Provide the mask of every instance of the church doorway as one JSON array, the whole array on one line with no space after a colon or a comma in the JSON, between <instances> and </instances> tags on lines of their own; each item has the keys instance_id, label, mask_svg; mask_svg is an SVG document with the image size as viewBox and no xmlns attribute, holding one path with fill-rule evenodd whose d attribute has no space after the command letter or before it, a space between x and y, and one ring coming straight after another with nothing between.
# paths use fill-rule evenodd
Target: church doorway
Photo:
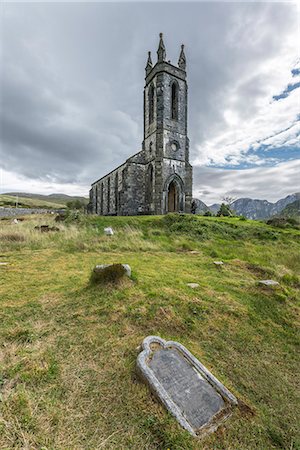
<instances>
[{"instance_id":1,"label":"church doorway","mask_svg":"<svg viewBox=\"0 0 300 450\"><path fill-rule=\"evenodd\" d=\"M168 212L178 212L179 210L179 199L177 183L173 180L169 185L168 190Z\"/></svg>"}]
</instances>

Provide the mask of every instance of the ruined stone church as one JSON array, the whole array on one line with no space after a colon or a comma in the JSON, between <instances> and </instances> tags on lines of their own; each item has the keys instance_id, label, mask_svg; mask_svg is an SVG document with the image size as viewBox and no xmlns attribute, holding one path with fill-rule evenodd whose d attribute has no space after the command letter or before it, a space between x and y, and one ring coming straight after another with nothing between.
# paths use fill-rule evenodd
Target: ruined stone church
<instances>
[{"instance_id":1,"label":"ruined stone church","mask_svg":"<svg viewBox=\"0 0 300 450\"><path fill-rule=\"evenodd\" d=\"M189 162L189 140L187 134L187 95L188 91L186 79L186 58L182 44L177 67L166 60L166 51L161 32L157 54L157 62L153 66L150 51L147 59L144 93L144 138L141 151L130 157L121 165L92 184L90 195L89 212L100 215L127 215L150 214L164 214L170 212L191 212L192 190L192 167Z\"/></svg>"}]
</instances>

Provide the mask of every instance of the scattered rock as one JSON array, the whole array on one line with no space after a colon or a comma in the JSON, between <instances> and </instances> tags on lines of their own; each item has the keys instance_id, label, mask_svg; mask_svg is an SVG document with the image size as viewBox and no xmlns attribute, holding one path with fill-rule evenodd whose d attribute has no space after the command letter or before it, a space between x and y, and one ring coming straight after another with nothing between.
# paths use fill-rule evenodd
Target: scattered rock
<instances>
[{"instance_id":1,"label":"scattered rock","mask_svg":"<svg viewBox=\"0 0 300 450\"><path fill-rule=\"evenodd\" d=\"M199 284L195 283L187 283L187 286L193 289L195 289L199 287Z\"/></svg>"},{"instance_id":2,"label":"scattered rock","mask_svg":"<svg viewBox=\"0 0 300 450\"><path fill-rule=\"evenodd\" d=\"M200 254L200 252L196 250L192 250L191 252L190 250L190 254Z\"/></svg>"},{"instance_id":3,"label":"scattered rock","mask_svg":"<svg viewBox=\"0 0 300 450\"><path fill-rule=\"evenodd\" d=\"M19 222L19 220L15 218L16 219L13 219L11 223L14 224L18 224Z\"/></svg>"},{"instance_id":4,"label":"scattered rock","mask_svg":"<svg viewBox=\"0 0 300 450\"><path fill-rule=\"evenodd\" d=\"M7 262L0 262L0 267L2 264L2 266L10 264Z\"/></svg>"},{"instance_id":5,"label":"scattered rock","mask_svg":"<svg viewBox=\"0 0 300 450\"><path fill-rule=\"evenodd\" d=\"M34 229L39 230L41 232L59 232L60 230L59 228L55 227L49 227L49 225L42 225L40 226L35 226Z\"/></svg>"},{"instance_id":6,"label":"scattered rock","mask_svg":"<svg viewBox=\"0 0 300 450\"><path fill-rule=\"evenodd\" d=\"M279 286L279 282L272 280L261 280L257 283L264 285L265 286Z\"/></svg>"},{"instance_id":7,"label":"scattered rock","mask_svg":"<svg viewBox=\"0 0 300 450\"><path fill-rule=\"evenodd\" d=\"M60 212L55 218L55 222L61 222L65 221L65 220L67 217L67 213L65 212Z\"/></svg>"},{"instance_id":8,"label":"scattered rock","mask_svg":"<svg viewBox=\"0 0 300 450\"><path fill-rule=\"evenodd\" d=\"M131 267L127 264L104 264L100 265L96 265L92 273L91 278L91 282L96 284L107 283L115 283L119 282L122 278L127 277L131 278Z\"/></svg>"},{"instance_id":9,"label":"scattered rock","mask_svg":"<svg viewBox=\"0 0 300 450\"><path fill-rule=\"evenodd\" d=\"M216 266L220 266L224 265L224 262L220 261L214 261L214 263Z\"/></svg>"},{"instance_id":10,"label":"scattered rock","mask_svg":"<svg viewBox=\"0 0 300 450\"><path fill-rule=\"evenodd\" d=\"M110 236L115 234L114 233L114 232L112 228L110 227L106 227L108 228L104 228L104 232L105 234Z\"/></svg>"}]
</instances>

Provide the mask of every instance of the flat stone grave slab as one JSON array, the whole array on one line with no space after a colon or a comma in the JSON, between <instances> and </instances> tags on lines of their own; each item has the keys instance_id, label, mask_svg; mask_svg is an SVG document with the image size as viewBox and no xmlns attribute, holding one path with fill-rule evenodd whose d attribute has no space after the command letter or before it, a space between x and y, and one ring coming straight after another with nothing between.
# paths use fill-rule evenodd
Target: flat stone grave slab
<instances>
[{"instance_id":1,"label":"flat stone grave slab","mask_svg":"<svg viewBox=\"0 0 300 450\"><path fill-rule=\"evenodd\" d=\"M279 282L272 280L260 280L259 283L260 284L267 286L278 286L279 284Z\"/></svg>"},{"instance_id":2,"label":"flat stone grave slab","mask_svg":"<svg viewBox=\"0 0 300 450\"><path fill-rule=\"evenodd\" d=\"M195 289L199 287L199 284L197 283L187 283L187 286L193 289Z\"/></svg>"},{"instance_id":3,"label":"flat stone grave slab","mask_svg":"<svg viewBox=\"0 0 300 450\"><path fill-rule=\"evenodd\" d=\"M157 336L150 336L144 339L142 346L143 350L137 358L137 368L141 376L149 385L152 391L169 411L174 415L179 423L195 437L215 431L222 422L230 416L233 407L237 405L237 398L221 383L180 343L173 341L166 341Z\"/></svg>"}]
</instances>

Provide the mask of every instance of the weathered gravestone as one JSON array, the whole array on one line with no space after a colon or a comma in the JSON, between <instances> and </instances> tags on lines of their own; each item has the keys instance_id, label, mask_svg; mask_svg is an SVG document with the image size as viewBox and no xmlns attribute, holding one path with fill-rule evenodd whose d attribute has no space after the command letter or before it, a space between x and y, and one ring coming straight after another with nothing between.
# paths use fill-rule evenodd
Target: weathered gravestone
<instances>
[{"instance_id":1,"label":"weathered gravestone","mask_svg":"<svg viewBox=\"0 0 300 450\"><path fill-rule=\"evenodd\" d=\"M184 346L177 342L164 340L157 336L150 336L144 339L142 346L143 350L139 355L137 361L138 372L149 385L153 392L164 405L176 418L179 423L194 436L201 436L214 431L231 413L233 408L238 403L236 397L228 391L226 387L215 378Z\"/></svg>"},{"instance_id":2,"label":"weathered gravestone","mask_svg":"<svg viewBox=\"0 0 300 450\"><path fill-rule=\"evenodd\" d=\"M260 280L258 283L265 286L279 286L279 282L272 280Z\"/></svg>"}]
</instances>

